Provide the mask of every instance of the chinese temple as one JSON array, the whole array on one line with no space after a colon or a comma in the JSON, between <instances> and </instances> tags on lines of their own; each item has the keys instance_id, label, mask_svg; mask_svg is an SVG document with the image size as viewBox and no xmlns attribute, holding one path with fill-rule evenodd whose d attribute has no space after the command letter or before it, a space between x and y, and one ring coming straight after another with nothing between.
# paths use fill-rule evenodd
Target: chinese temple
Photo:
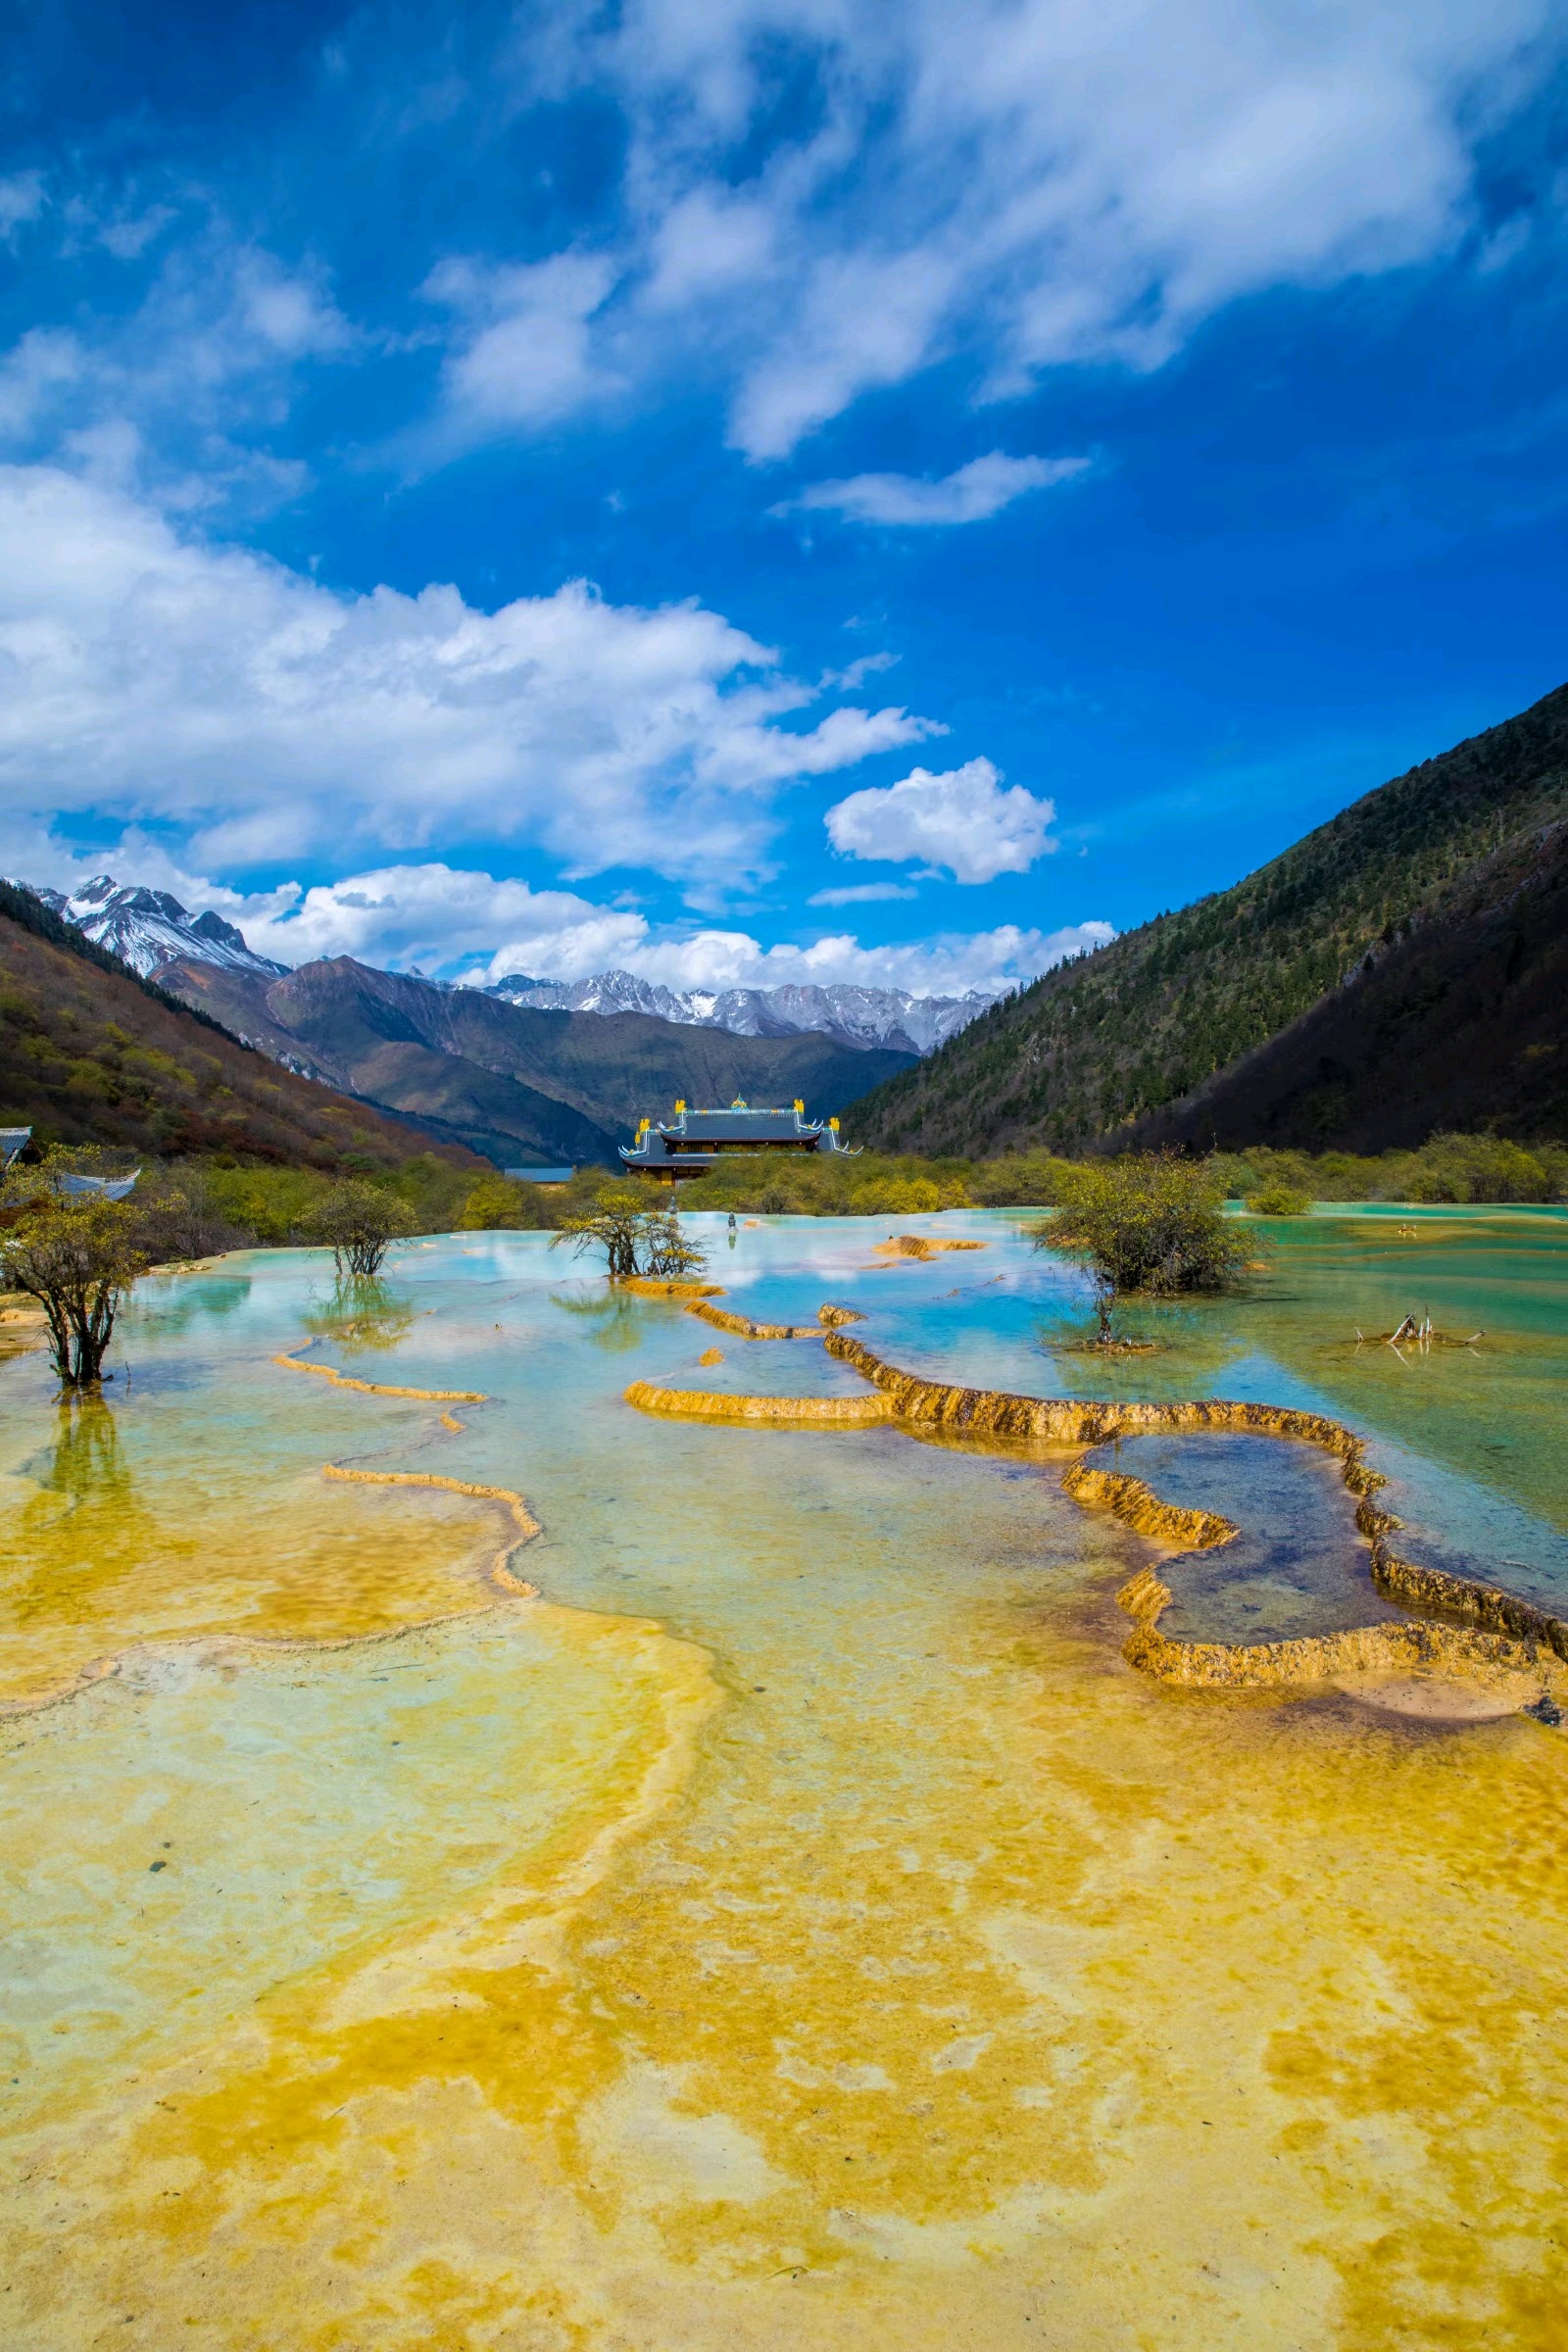
<instances>
[{"instance_id":1,"label":"chinese temple","mask_svg":"<svg viewBox=\"0 0 1568 2352\"><path fill-rule=\"evenodd\" d=\"M620 1157L629 1172L669 1184L707 1174L723 1156L770 1152L851 1153L840 1138L836 1116L824 1123L806 1119L804 1102L798 1099L790 1109L756 1107L739 1099L727 1108L689 1109L684 1102L677 1100L670 1122L641 1119L633 1147L620 1147Z\"/></svg>"}]
</instances>

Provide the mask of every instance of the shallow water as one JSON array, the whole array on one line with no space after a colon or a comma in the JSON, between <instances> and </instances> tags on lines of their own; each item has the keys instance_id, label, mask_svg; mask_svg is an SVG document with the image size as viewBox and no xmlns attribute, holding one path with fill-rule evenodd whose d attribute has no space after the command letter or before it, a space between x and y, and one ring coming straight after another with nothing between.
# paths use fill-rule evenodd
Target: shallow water
<instances>
[{"instance_id":1,"label":"shallow water","mask_svg":"<svg viewBox=\"0 0 1568 2352\"><path fill-rule=\"evenodd\" d=\"M1060 1457L907 1435L653 1421L621 1402L629 1381L799 1395L863 1391L818 1345L720 1335L666 1302L619 1299L535 1235L417 1245L389 1268L390 1312L344 1319L313 1254L262 1254L144 1286L106 1408L61 1418L36 1356L0 1365L0 1473L8 1480L0 1655L12 1699L119 1655L122 1671L4 1728L5 2109L17 2163L0 2266L19 2344L620 2347L1556 2344L1568 2128L1558 2018L1568 1986L1567 1740L1521 1716L1456 1728L1380 1714L1340 1693L1197 1695L1156 1687L1125 1667L1114 1592L1149 1547L1059 1491ZM1551 1434L1568 1373L1568 1227L1501 1211L1434 1219L1410 1245L1358 1218L1292 1227L1249 1298L1143 1314L1165 1351L1111 1367L1062 1349L1088 1321L1083 1283L996 1214L911 1221L986 1250L891 1264L871 1251L891 1224L771 1219L713 1250L728 1306L781 1321L851 1303L877 1352L913 1370L1037 1393L1228 1394L1333 1411L1366 1434L1418 1557L1472 1560L1516 1589L1568 1597L1568 1466ZM1364 1556L1329 1466L1297 1447L1228 1439L1123 1444L1123 1466L1243 1523L1241 1544L1163 1569L1202 1630L1342 1609ZM544 1529L511 1563L544 1597L512 1595L489 1573L516 1530L478 1497L323 1483L327 1459L518 1491ZM1489 1341L1403 1367L1353 1343L1424 1303ZM271 1361L316 1335L310 1356L371 1383L487 1393L478 1406L349 1393Z\"/></svg>"},{"instance_id":2,"label":"shallow water","mask_svg":"<svg viewBox=\"0 0 1568 2352\"><path fill-rule=\"evenodd\" d=\"M1162 1633L1179 1640L1246 1644L1312 1636L1402 1618L1405 1613L1380 1598L1371 1582L1369 1543L1355 1530L1355 1500L1344 1487L1339 1464L1314 1447L1250 1435L1214 1433L1196 1438L1146 1436L1090 1450L1085 1459L1094 1467L1128 1473L1144 1481L1162 1500L1230 1517L1240 1532L1215 1548L1182 1554L1161 1569L1174 1597L1159 1619Z\"/></svg>"}]
</instances>

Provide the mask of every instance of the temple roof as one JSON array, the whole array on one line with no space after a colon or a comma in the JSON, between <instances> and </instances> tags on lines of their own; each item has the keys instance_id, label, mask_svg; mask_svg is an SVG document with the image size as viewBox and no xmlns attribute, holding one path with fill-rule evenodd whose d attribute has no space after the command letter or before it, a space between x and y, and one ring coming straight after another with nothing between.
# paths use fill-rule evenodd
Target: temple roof
<instances>
[{"instance_id":1,"label":"temple roof","mask_svg":"<svg viewBox=\"0 0 1568 2352\"><path fill-rule=\"evenodd\" d=\"M671 1120L642 1120L633 1147L620 1147L620 1159L644 1170L680 1160L691 1173L710 1163L718 1152L774 1146L834 1153L844 1150L834 1121L808 1120L801 1101L788 1107L751 1105L741 1099L725 1108L708 1106L692 1109L678 1102Z\"/></svg>"},{"instance_id":2,"label":"temple roof","mask_svg":"<svg viewBox=\"0 0 1568 2352\"><path fill-rule=\"evenodd\" d=\"M821 1122L805 1120L795 1108L757 1107L740 1102L727 1108L687 1109L673 1120L657 1122L660 1132L697 1142L728 1137L758 1139L773 1137L794 1138L806 1133L820 1132Z\"/></svg>"}]
</instances>

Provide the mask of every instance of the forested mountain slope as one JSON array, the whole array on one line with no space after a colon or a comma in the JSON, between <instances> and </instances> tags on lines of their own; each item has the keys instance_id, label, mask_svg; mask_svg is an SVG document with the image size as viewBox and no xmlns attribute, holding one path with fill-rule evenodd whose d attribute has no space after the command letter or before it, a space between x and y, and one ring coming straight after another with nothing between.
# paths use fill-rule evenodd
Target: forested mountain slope
<instances>
[{"instance_id":1,"label":"forested mountain slope","mask_svg":"<svg viewBox=\"0 0 1568 2352\"><path fill-rule=\"evenodd\" d=\"M1540 896L1529 937L1562 915L1550 883L1552 827L1568 814L1568 687L1522 713L1375 790L1232 889L1152 921L1086 958L1055 968L853 1109L858 1136L886 1149L940 1152L1034 1145L1071 1149L1136 1124L1141 1134L1181 1129L1173 1106L1202 1088L1211 1112L1223 1094L1229 1142L1273 1140L1242 1060L1320 1004L1348 1074L1316 1091L1293 1079L1298 1112L1315 1146L1343 1146L1375 1130L1386 1143L1415 1143L1447 1115L1435 1105L1461 1098L1443 1078L1450 1027L1436 1013L1416 1064L1395 1045L1377 1062L1382 1100L1372 1126L1354 1124L1356 1071L1370 1041L1329 1020L1326 1007L1350 979L1397 956L1385 1021L1393 1019L1399 970L1429 994L1446 985L1445 953L1471 954L1494 881ZM1556 1115L1522 1056L1527 1044L1539 1064L1568 1037L1568 1008L1548 998L1540 1017L1550 1034L1526 1038L1510 1059L1507 1023L1476 1031L1508 1061L1487 1093L1488 1118L1526 1134Z\"/></svg>"},{"instance_id":2,"label":"forested mountain slope","mask_svg":"<svg viewBox=\"0 0 1568 2352\"><path fill-rule=\"evenodd\" d=\"M411 975L391 974L341 957L311 963L276 980L197 963L166 966L162 977L180 997L298 1066L471 1143L499 1160L614 1161L616 1141L629 1141L639 1115L666 1112L676 1098L725 1104L737 1097L784 1104L801 1097L815 1115L828 1116L880 1078L911 1065L914 1055L884 1049L857 1049L809 1032L757 1038L635 1013L606 1014L519 1007L474 990L446 988Z\"/></svg>"},{"instance_id":3,"label":"forested mountain slope","mask_svg":"<svg viewBox=\"0 0 1568 2352\"><path fill-rule=\"evenodd\" d=\"M431 1143L415 1127L286 1071L137 976L112 954L88 941L27 892L0 883L0 1124L33 1125L42 1140L112 1145L163 1155L215 1152L333 1168L355 1154L393 1167ZM470 1154L447 1148L448 1155L471 1165Z\"/></svg>"},{"instance_id":4,"label":"forested mountain slope","mask_svg":"<svg viewBox=\"0 0 1568 2352\"><path fill-rule=\"evenodd\" d=\"M1130 1132L1135 1144L1242 1148L1256 1144L1312 1151L1327 1148L1369 1153L1419 1145L1434 1133L1494 1131L1521 1140L1568 1139L1568 819L1512 840L1446 895L1442 906L1279 1034Z\"/></svg>"}]
</instances>

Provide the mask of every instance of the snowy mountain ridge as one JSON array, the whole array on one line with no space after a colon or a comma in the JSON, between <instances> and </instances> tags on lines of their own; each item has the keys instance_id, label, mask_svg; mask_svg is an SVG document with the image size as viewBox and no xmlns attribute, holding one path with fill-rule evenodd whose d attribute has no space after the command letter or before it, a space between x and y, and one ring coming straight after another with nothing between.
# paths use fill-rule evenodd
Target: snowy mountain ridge
<instances>
[{"instance_id":1,"label":"snowy mountain ridge","mask_svg":"<svg viewBox=\"0 0 1568 2352\"><path fill-rule=\"evenodd\" d=\"M118 956L145 979L170 961L192 959L227 968L280 976L289 968L251 950L241 932L210 909L195 917L171 894L135 885L122 886L111 875L96 875L69 894L33 885L37 897L95 943Z\"/></svg>"},{"instance_id":2,"label":"snowy mountain ridge","mask_svg":"<svg viewBox=\"0 0 1568 2352\"><path fill-rule=\"evenodd\" d=\"M962 996L920 996L907 991L839 984L678 991L614 968L577 981L548 981L515 974L480 992L516 1006L605 1014L638 1012L679 1025L720 1029L745 1037L779 1037L811 1032L858 1050L883 1048L925 1056L984 1011L1001 992L971 991ZM194 962L280 979L291 968L252 951L241 931L210 909L194 916L172 893L122 883L106 873L83 882L71 894L40 887L35 895L93 941L117 955L145 978L173 962ZM426 981L427 986L450 989L452 983Z\"/></svg>"},{"instance_id":3,"label":"snowy mountain ridge","mask_svg":"<svg viewBox=\"0 0 1568 2352\"><path fill-rule=\"evenodd\" d=\"M528 1007L603 1013L640 1012L683 1025L722 1028L741 1035L763 1036L814 1031L858 1048L886 1047L926 1055L988 1008L1000 992L971 991L960 997L918 996L906 991L843 984L786 984L770 988L676 991L622 970L610 970L579 981L556 982L515 975L490 985L486 993Z\"/></svg>"}]
</instances>

